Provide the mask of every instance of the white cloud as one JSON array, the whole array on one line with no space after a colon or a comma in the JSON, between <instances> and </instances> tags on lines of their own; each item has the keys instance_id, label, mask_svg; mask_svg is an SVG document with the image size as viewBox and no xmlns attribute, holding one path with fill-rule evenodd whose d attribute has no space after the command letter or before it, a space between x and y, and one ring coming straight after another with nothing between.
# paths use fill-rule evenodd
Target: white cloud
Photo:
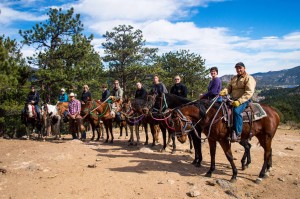
<instances>
[{"instance_id":1,"label":"white cloud","mask_svg":"<svg viewBox=\"0 0 300 199\"><path fill-rule=\"evenodd\" d=\"M1 11L0 24L3 25L8 25L14 21L20 20L23 21L41 21L46 19L47 17L46 15L38 16L36 16L30 13L17 11L5 6L4 4L0 4Z\"/></svg>"}]
</instances>

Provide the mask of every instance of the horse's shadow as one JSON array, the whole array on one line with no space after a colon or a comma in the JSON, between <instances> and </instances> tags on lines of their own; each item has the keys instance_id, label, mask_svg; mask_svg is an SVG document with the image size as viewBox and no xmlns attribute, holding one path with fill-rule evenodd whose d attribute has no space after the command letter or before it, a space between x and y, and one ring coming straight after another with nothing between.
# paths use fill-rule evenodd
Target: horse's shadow
<instances>
[{"instance_id":1,"label":"horse's shadow","mask_svg":"<svg viewBox=\"0 0 300 199\"><path fill-rule=\"evenodd\" d=\"M202 161L201 167L196 167L192 164L193 158L187 153L183 153L172 155L167 152L158 152L154 151L149 153L141 152L141 148L154 149L159 147L137 146L132 147L121 141L119 141L114 144L115 148L111 149L102 149L104 148L92 149L98 152L97 156L101 157L105 157L110 159L123 158L121 159L128 158L131 165L125 165L122 167L114 168L110 168L111 171L120 172L130 172L135 173L146 174L152 171L169 172L174 172L179 174L182 176L190 176L203 175L208 171L210 166L210 162ZM221 170L216 169L215 174L231 176L230 172L225 172ZM222 168L227 166L227 164L219 163L218 162L217 167ZM124 151L120 154L115 154L110 152L113 151Z\"/></svg>"}]
</instances>

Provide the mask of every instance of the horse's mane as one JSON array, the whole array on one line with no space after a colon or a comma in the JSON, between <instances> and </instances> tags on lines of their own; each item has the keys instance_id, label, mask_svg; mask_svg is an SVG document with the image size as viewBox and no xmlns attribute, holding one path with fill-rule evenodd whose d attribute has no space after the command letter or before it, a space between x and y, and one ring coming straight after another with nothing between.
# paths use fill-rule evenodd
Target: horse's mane
<instances>
[{"instance_id":1,"label":"horse's mane","mask_svg":"<svg viewBox=\"0 0 300 199\"><path fill-rule=\"evenodd\" d=\"M165 96L168 97L173 98L171 99L176 99L185 104L186 103L188 103L192 101L188 99L180 96L178 96L174 94L169 93L165 93Z\"/></svg>"}]
</instances>

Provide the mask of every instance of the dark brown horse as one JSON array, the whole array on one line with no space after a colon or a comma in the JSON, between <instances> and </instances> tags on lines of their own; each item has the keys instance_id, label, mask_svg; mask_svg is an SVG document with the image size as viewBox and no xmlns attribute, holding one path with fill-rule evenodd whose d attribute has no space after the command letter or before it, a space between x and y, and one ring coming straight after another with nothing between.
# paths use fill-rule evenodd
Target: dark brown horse
<instances>
[{"instance_id":1,"label":"dark brown horse","mask_svg":"<svg viewBox=\"0 0 300 199\"><path fill-rule=\"evenodd\" d=\"M91 124L93 134L91 140L94 140L95 138L95 131L97 132L97 136L96 141L98 141L100 140L100 136L103 137L103 124L101 121L101 115L97 115L99 114L95 111L93 112L89 112L94 108L96 108L96 101L87 101L86 103L81 105L81 116L85 117L83 119L84 123L88 123Z\"/></svg>"},{"instance_id":2,"label":"dark brown horse","mask_svg":"<svg viewBox=\"0 0 300 199\"><path fill-rule=\"evenodd\" d=\"M215 167L216 142L219 142L227 158L231 165L233 174L232 173L231 182L235 182L237 175L237 169L234 163L231 148L231 144L227 137L230 137L231 130L223 119L223 111L218 111L219 107L224 105L225 101L222 102L221 105L217 103L212 105L206 100L200 100L197 104L184 106L178 109L174 110L172 116L176 132L180 132L184 135L186 129L198 126L202 128L204 133L208 138L210 149L211 161L211 165L209 170L206 174L207 177L211 177ZM280 119L276 111L272 107L262 104L261 105L267 114L267 117L252 122L252 126L250 123L243 123L242 140L240 143L245 149L245 153L242 159L242 168L246 168L245 159L248 159L247 166L250 162L250 145L247 140L251 138L251 133L258 138L260 144L264 149L264 162L258 178L256 181L258 183L262 181L262 178L266 176L272 166L272 148L271 146L272 140L275 134L280 121Z\"/></svg>"},{"instance_id":3,"label":"dark brown horse","mask_svg":"<svg viewBox=\"0 0 300 199\"><path fill-rule=\"evenodd\" d=\"M111 140L110 143L113 143L114 138L113 133L112 126L113 128L112 122L114 118L115 117L111 115L111 108L108 102L101 102L93 100L92 101L88 101L82 107L82 109L87 109L86 114L83 116L84 118L88 116L89 115L97 115L97 117L93 117L93 118L98 120L99 117L102 120L106 130L107 137L105 143L107 143L109 139L109 132L111 136ZM117 109L114 111L120 111L121 107L121 100L114 101L115 104L116 102Z\"/></svg>"},{"instance_id":4,"label":"dark brown horse","mask_svg":"<svg viewBox=\"0 0 300 199\"><path fill-rule=\"evenodd\" d=\"M172 109L183 105L189 103L191 103L191 101L185 98L180 97L173 94L165 93L161 94L163 95L149 95L148 97L148 101L150 101L153 105L150 110L150 112L149 112L154 124L159 124L163 137L163 146L162 150L166 150L165 149L167 145L166 139L167 141L166 131L168 131L169 135L169 140L172 139L172 153L176 153L175 134L173 127L172 129L172 124L171 117L170 119ZM201 146L196 145L200 148L195 149L195 155L197 155L198 162L201 155L197 153L201 150ZM193 137L189 136L190 145L190 149L191 151L193 145L192 142L192 138ZM178 139L181 143L182 143L182 139ZM200 131L201 133L201 129L197 129ZM200 138L196 138L194 139L198 139Z\"/></svg>"}]
</instances>

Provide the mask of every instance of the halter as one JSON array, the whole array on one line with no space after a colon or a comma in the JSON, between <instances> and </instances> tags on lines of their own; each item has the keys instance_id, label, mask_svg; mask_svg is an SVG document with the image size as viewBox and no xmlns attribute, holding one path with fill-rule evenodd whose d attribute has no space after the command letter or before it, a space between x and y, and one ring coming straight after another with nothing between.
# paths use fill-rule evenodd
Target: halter
<instances>
[{"instance_id":1,"label":"halter","mask_svg":"<svg viewBox=\"0 0 300 199\"><path fill-rule=\"evenodd\" d=\"M119 112L122 114L126 117L127 121L133 124L137 124L138 123L144 118L145 114L143 114L139 116L135 117L133 116L131 117L130 115L134 109L131 105L130 103L129 109L130 110L128 110L124 113L123 111Z\"/></svg>"},{"instance_id":2,"label":"halter","mask_svg":"<svg viewBox=\"0 0 300 199\"><path fill-rule=\"evenodd\" d=\"M177 114L180 122L181 126L183 126L181 129L181 132L175 132L176 136L182 135L186 135L190 132L194 130L195 133L198 138L201 139L201 138L195 127L197 126L197 124L204 118L200 118L194 125L193 122L191 120L187 119L179 109L176 109L175 112L179 113ZM210 135L210 131L212 126L214 123L216 117L220 110L222 106L225 102L223 100L222 103L219 108L215 115L210 124L209 131L207 138L204 139L208 139ZM212 102L206 111L206 115L212 107L216 102L219 96L216 96L212 101ZM189 124L192 128L193 129L186 130L186 129ZM183 124L184 122L184 125Z\"/></svg>"}]
</instances>

